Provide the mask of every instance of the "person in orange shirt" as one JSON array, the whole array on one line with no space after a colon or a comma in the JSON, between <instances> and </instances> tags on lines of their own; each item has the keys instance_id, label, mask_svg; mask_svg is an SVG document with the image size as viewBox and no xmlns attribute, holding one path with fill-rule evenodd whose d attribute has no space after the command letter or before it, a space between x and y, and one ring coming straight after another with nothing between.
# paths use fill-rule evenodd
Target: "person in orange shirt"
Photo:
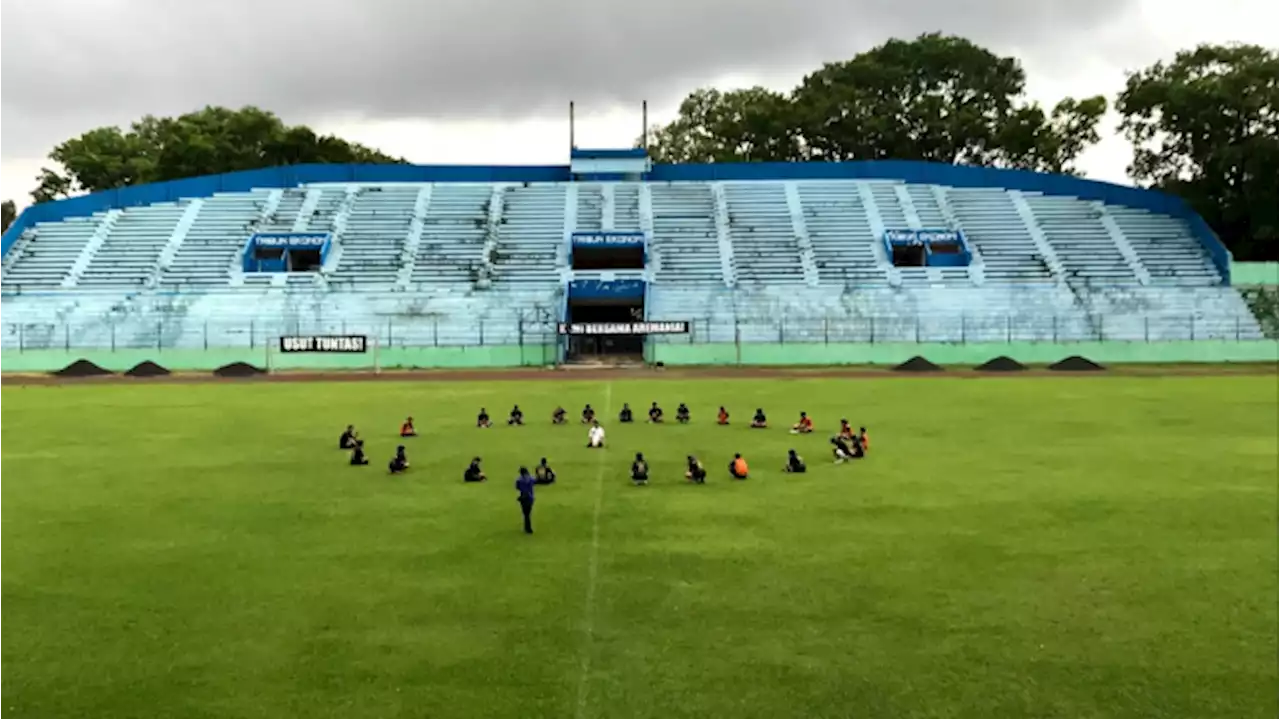
<instances>
[{"instance_id":1,"label":"person in orange shirt","mask_svg":"<svg viewBox=\"0 0 1280 719\"><path fill-rule=\"evenodd\" d=\"M814 424L811 418L809 418L805 412L801 412L799 421L793 426L792 431L793 434L804 434L811 433L813 430Z\"/></svg>"},{"instance_id":2,"label":"person in orange shirt","mask_svg":"<svg viewBox=\"0 0 1280 719\"><path fill-rule=\"evenodd\" d=\"M413 437L417 436L412 417L408 417L402 425L400 432L400 437Z\"/></svg>"},{"instance_id":3,"label":"person in orange shirt","mask_svg":"<svg viewBox=\"0 0 1280 719\"><path fill-rule=\"evenodd\" d=\"M863 453L869 453L869 435L865 427L860 427L858 438L858 440L861 446Z\"/></svg>"},{"instance_id":4,"label":"person in orange shirt","mask_svg":"<svg viewBox=\"0 0 1280 719\"><path fill-rule=\"evenodd\" d=\"M719 425L729 425L729 414L725 408L721 406L718 413L717 417L717 421Z\"/></svg>"},{"instance_id":5,"label":"person in orange shirt","mask_svg":"<svg viewBox=\"0 0 1280 719\"><path fill-rule=\"evenodd\" d=\"M847 419L841 419L840 424L839 436L851 439L854 435L852 428Z\"/></svg>"},{"instance_id":6,"label":"person in orange shirt","mask_svg":"<svg viewBox=\"0 0 1280 719\"><path fill-rule=\"evenodd\" d=\"M746 460L739 454L735 454L734 458L729 464L729 470L733 478L740 480L745 480L748 476L748 466Z\"/></svg>"}]
</instances>

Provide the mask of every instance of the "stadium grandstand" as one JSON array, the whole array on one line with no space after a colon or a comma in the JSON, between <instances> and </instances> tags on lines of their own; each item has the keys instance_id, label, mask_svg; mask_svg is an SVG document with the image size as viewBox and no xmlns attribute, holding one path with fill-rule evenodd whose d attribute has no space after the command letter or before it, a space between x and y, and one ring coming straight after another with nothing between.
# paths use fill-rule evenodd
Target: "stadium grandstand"
<instances>
[{"instance_id":1,"label":"stadium grandstand","mask_svg":"<svg viewBox=\"0 0 1280 719\"><path fill-rule=\"evenodd\" d=\"M643 149L573 150L569 165L528 167L299 165L120 189L30 207L3 238L3 349L10 350L138 347L164 350L254 346L285 334L366 334L384 347L554 344L557 361L598 354L638 355L651 343L1014 342L1260 340L1264 330L1230 282L1230 256L1203 221L1178 199L1155 192L1062 176L914 162L655 165ZM564 337L566 324L640 322L688 323L687 333L636 338Z\"/></svg>"}]
</instances>

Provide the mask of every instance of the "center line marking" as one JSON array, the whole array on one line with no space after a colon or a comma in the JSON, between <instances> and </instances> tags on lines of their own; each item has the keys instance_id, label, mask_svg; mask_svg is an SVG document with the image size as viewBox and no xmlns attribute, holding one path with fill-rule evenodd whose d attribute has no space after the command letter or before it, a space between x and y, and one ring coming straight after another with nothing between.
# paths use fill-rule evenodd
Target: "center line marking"
<instances>
[{"instance_id":1,"label":"center line marking","mask_svg":"<svg viewBox=\"0 0 1280 719\"><path fill-rule=\"evenodd\" d=\"M581 660L581 670L575 715L576 719L584 719L587 711L589 690L589 677L591 669L594 634L594 609L598 569L600 526L600 516L602 507L604 478L607 465L605 459L608 446L606 436L606 445L599 457L593 514L592 535L588 566L586 597L583 621L583 630L584 636ZM606 384L605 416L610 416L612 397L612 382Z\"/></svg>"}]
</instances>

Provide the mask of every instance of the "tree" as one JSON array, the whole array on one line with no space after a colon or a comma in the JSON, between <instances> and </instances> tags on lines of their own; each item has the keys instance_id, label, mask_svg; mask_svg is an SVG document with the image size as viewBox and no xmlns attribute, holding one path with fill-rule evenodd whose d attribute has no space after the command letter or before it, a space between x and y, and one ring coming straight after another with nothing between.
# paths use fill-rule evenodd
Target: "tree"
<instances>
[{"instance_id":1,"label":"tree","mask_svg":"<svg viewBox=\"0 0 1280 719\"><path fill-rule=\"evenodd\" d=\"M0 205L0 232L8 231L8 229L15 220L17 216L16 206L14 200L5 200Z\"/></svg>"},{"instance_id":2,"label":"tree","mask_svg":"<svg viewBox=\"0 0 1280 719\"><path fill-rule=\"evenodd\" d=\"M707 89L696 91L682 103L677 120L651 134L651 149L658 160L690 162L775 160L848 160L907 159L1068 172L1081 152L1098 139L1097 126L1108 105L1103 97L1061 101L1050 114L1024 99L1025 75L1017 59L1001 57L964 39L934 33L908 41L895 39L844 62L827 64L805 78L788 97L760 88L723 93Z\"/></svg>"},{"instance_id":3,"label":"tree","mask_svg":"<svg viewBox=\"0 0 1280 719\"><path fill-rule=\"evenodd\" d=\"M1128 171L1136 182L1180 195L1202 216L1239 260L1277 259L1277 234L1278 116L1277 52L1255 45L1204 45L1177 54L1171 63L1160 62L1130 75L1116 105L1122 117L1121 129L1134 146L1134 160Z\"/></svg>"},{"instance_id":4,"label":"tree","mask_svg":"<svg viewBox=\"0 0 1280 719\"><path fill-rule=\"evenodd\" d=\"M31 195L38 202L74 194L189 177L301 163L395 163L404 162L367 147L330 136L320 136L306 126L288 126L272 113L251 106L236 110L220 107L207 107L201 110L172 118L143 117L126 130L116 127L97 128L56 146L48 157L66 169L62 174L44 167L38 179L39 186Z\"/></svg>"},{"instance_id":5,"label":"tree","mask_svg":"<svg viewBox=\"0 0 1280 719\"><path fill-rule=\"evenodd\" d=\"M691 94L681 103L677 120L651 131L649 140L652 157L661 162L700 163L743 161L784 161L800 159L800 148L789 98L761 87L753 88L723 92L712 89L700 89Z\"/></svg>"}]
</instances>

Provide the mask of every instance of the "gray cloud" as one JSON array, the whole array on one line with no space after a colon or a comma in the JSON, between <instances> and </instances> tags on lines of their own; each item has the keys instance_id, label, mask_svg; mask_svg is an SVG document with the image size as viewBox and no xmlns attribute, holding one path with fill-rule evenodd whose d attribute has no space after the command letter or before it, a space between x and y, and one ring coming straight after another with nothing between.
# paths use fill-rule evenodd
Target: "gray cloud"
<instances>
[{"instance_id":1,"label":"gray cloud","mask_svg":"<svg viewBox=\"0 0 1280 719\"><path fill-rule=\"evenodd\" d=\"M1128 13L1137 0L644 0L223 0L197 3L173 0L20 0L6 4L0 38L4 157L31 157L45 154L55 143L95 126L127 123L144 114L175 114L209 104L263 106L296 123L332 117L453 119L538 116L560 111L573 98L587 112L642 99L668 105L700 84L727 73L802 72L825 60L842 59L894 36L903 37L937 29L967 36L1001 51L1016 48L1055 65L1079 49L1090 34Z\"/></svg>"}]
</instances>

